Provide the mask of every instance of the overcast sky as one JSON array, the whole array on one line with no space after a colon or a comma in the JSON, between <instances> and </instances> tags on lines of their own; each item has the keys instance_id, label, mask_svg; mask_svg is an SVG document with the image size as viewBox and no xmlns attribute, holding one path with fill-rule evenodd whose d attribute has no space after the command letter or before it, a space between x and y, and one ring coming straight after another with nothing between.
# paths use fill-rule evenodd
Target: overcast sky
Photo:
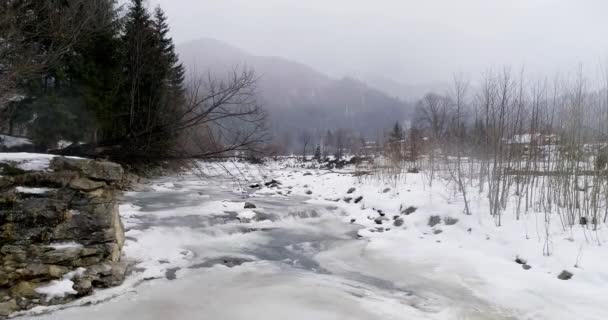
<instances>
[{"instance_id":1,"label":"overcast sky","mask_svg":"<svg viewBox=\"0 0 608 320\"><path fill-rule=\"evenodd\" d=\"M490 67L499 68L503 65L524 66L529 73L554 73L558 68L562 72L573 71L580 62L588 68L597 66L608 57L608 0L149 0L152 7L159 3L169 16L174 38L177 43L204 37L222 40L257 55L279 56L305 63L333 76L353 75L363 77L369 74L378 74L404 83L417 84L448 80L454 72L463 72L474 78Z\"/></svg>"}]
</instances>

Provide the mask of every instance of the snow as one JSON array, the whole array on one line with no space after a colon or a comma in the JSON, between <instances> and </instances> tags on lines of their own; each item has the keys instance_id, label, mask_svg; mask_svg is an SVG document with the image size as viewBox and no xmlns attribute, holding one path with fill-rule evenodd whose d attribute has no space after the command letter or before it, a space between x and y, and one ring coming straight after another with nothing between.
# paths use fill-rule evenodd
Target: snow
<instances>
[{"instance_id":1,"label":"snow","mask_svg":"<svg viewBox=\"0 0 608 320\"><path fill-rule=\"evenodd\" d=\"M240 212L238 215L239 218L244 219L253 219L256 215L257 214L253 211L249 210L247 210Z\"/></svg>"},{"instance_id":2,"label":"snow","mask_svg":"<svg viewBox=\"0 0 608 320\"><path fill-rule=\"evenodd\" d=\"M77 249L81 248L84 246L83 245L76 242L56 242L50 244L49 247L54 249L55 250Z\"/></svg>"},{"instance_id":3,"label":"snow","mask_svg":"<svg viewBox=\"0 0 608 320\"><path fill-rule=\"evenodd\" d=\"M46 296L47 301L56 298L62 298L69 295L77 294L77 291L73 289L74 281L73 283L72 279L77 276L81 276L86 270L82 268L77 269L77 270L70 272L63 276L62 280L54 280L49 284L45 286L37 288L35 291Z\"/></svg>"},{"instance_id":4,"label":"snow","mask_svg":"<svg viewBox=\"0 0 608 320\"><path fill-rule=\"evenodd\" d=\"M23 187L19 186L15 188L18 193L29 194L44 194L56 189L48 188L41 188L27 187Z\"/></svg>"},{"instance_id":5,"label":"snow","mask_svg":"<svg viewBox=\"0 0 608 320\"><path fill-rule=\"evenodd\" d=\"M27 153L0 153L0 162L11 162L16 163L18 168L29 171L40 171L48 169L49 164L51 159L55 157L54 155L45 154Z\"/></svg>"},{"instance_id":6,"label":"snow","mask_svg":"<svg viewBox=\"0 0 608 320\"><path fill-rule=\"evenodd\" d=\"M23 170L30 171L43 171L48 169L50 162L56 155L47 154L29 153L24 152L16 153L0 153L0 162L6 162L15 163L17 167ZM77 157L69 157L67 158L80 159Z\"/></svg>"},{"instance_id":7,"label":"snow","mask_svg":"<svg viewBox=\"0 0 608 320\"><path fill-rule=\"evenodd\" d=\"M236 182L228 179L229 175L207 169L204 180L192 174L165 178L151 183L148 191L126 193L120 208L126 230L124 257L134 263L133 272L122 286L98 292L68 306L77 306L112 299L93 307L71 308L46 315L40 319L108 319L129 317L135 319L207 319L474 319L604 319L608 308L605 303L605 289L608 285L607 250L608 231L604 224L597 230L579 226L564 229L560 223L545 224L543 213L530 211L518 221L512 211L505 212L500 228L488 211L487 200L475 190L469 190L472 215L464 215L461 196L447 180L435 179L431 188L424 174L407 174L398 180L377 173L355 177L353 168L328 171L300 167L292 158L262 166L223 164L246 181ZM564 270L572 272L575 276L566 282L556 276ZM228 259L241 259L245 262L231 268L222 264ZM265 187L263 183L272 179L282 182L277 188ZM518 257L525 259L532 269L526 270L514 260ZM401 208L416 207L416 211L408 215L400 214ZM440 216L441 222L433 226L427 224L432 216ZM389 219L377 225L378 209ZM358 203L343 201L345 196L363 199ZM392 224L395 215L404 221L400 227ZM244 209L244 202L253 202L258 208ZM252 183L261 183L261 189L248 188ZM544 250L547 241L551 250L548 256ZM351 187L357 188L351 195L346 193Z\"/></svg>"},{"instance_id":8,"label":"snow","mask_svg":"<svg viewBox=\"0 0 608 320\"><path fill-rule=\"evenodd\" d=\"M25 145L33 145L32 141L26 138L4 135L0 134L0 147L12 148Z\"/></svg>"}]
</instances>

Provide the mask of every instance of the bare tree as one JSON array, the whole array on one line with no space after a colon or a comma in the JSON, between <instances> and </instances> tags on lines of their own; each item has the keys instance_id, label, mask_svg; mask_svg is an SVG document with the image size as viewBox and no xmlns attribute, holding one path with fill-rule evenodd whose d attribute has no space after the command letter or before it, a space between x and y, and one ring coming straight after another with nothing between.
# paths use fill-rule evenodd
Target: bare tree
<instances>
[{"instance_id":1,"label":"bare tree","mask_svg":"<svg viewBox=\"0 0 608 320\"><path fill-rule=\"evenodd\" d=\"M302 159L306 161L307 149L307 148L311 142L312 138L312 134L309 131L305 130L300 133L299 139L298 139L303 149L302 152Z\"/></svg>"}]
</instances>

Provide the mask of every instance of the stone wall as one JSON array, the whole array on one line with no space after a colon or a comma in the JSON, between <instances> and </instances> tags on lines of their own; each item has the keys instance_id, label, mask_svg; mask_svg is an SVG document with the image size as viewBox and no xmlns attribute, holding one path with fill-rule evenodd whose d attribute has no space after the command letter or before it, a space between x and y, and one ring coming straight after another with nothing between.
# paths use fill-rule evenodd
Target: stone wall
<instances>
[{"instance_id":1,"label":"stone wall","mask_svg":"<svg viewBox=\"0 0 608 320\"><path fill-rule=\"evenodd\" d=\"M16 311L28 309L37 305L49 305L67 302L91 293L93 289L118 285L124 280L126 265L120 262L124 233L118 210L116 185L123 179L123 170L118 164L90 160L56 157L51 160L48 168L38 171L23 171L13 164L0 163L0 318Z\"/></svg>"}]
</instances>

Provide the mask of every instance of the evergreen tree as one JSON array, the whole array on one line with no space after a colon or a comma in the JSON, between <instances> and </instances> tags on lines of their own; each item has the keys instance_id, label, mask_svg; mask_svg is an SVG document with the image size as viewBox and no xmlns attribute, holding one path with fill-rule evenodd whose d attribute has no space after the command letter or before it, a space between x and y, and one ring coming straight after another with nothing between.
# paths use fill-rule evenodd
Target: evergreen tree
<instances>
[{"instance_id":1,"label":"evergreen tree","mask_svg":"<svg viewBox=\"0 0 608 320\"><path fill-rule=\"evenodd\" d=\"M404 139L404 134L403 130L399 124L400 123L396 122L389 136L389 143L393 143L398 142Z\"/></svg>"},{"instance_id":2,"label":"evergreen tree","mask_svg":"<svg viewBox=\"0 0 608 320\"><path fill-rule=\"evenodd\" d=\"M321 149L320 145L317 145L315 149L314 155L314 159L318 161L321 161L322 154L321 153Z\"/></svg>"},{"instance_id":3,"label":"evergreen tree","mask_svg":"<svg viewBox=\"0 0 608 320\"><path fill-rule=\"evenodd\" d=\"M162 72L167 73L163 76L167 79L168 89L177 94L182 94L183 90L183 84L185 77L185 69L179 61L178 55L175 52L175 47L172 40L168 35L169 31L169 27L167 22L167 18L164 12L159 6L155 8L153 26L157 39L160 51L164 61L163 60Z\"/></svg>"},{"instance_id":4,"label":"evergreen tree","mask_svg":"<svg viewBox=\"0 0 608 320\"><path fill-rule=\"evenodd\" d=\"M88 94L100 97L108 97L107 93L94 92L91 80L97 82L116 83L116 78L108 79L99 76L110 69L106 63L98 63L92 68L93 53L98 57L112 56L112 50L108 50L97 35L103 34L113 38L119 29L112 27L115 20L114 0L93 0L84 4L73 0L60 0L39 1L19 0L12 2L17 8L15 12L17 24L16 29L20 35L19 42L10 45L14 47L20 47L20 53L26 56L32 55L41 61L28 61L37 72L21 79L17 90L26 98L19 102L19 108L12 115L12 121L27 123L29 134L40 147L42 151L54 147L59 140L79 141L89 139L96 126L94 108L89 103Z\"/></svg>"}]
</instances>

